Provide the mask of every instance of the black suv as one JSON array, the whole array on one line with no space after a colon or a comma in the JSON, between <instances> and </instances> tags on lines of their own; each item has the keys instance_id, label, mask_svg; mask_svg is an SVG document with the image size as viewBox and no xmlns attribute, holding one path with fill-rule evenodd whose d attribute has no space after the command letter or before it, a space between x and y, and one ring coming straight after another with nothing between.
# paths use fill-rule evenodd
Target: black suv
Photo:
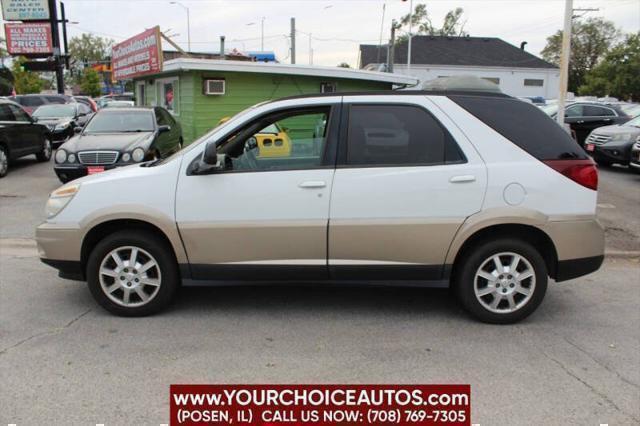
<instances>
[{"instance_id":1,"label":"black suv","mask_svg":"<svg viewBox=\"0 0 640 426\"><path fill-rule=\"evenodd\" d=\"M47 161L51 158L52 150L47 127L36 123L21 106L8 100L0 100L0 178L5 176L8 171L9 162L18 158L28 155L35 154L38 161Z\"/></svg>"}]
</instances>

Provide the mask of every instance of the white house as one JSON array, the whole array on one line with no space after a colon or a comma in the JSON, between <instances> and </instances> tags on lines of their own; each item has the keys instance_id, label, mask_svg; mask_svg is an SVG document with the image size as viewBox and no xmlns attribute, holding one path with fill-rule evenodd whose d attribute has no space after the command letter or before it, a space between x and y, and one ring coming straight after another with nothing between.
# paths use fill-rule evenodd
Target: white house
<instances>
[{"instance_id":1,"label":"white house","mask_svg":"<svg viewBox=\"0 0 640 426\"><path fill-rule=\"evenodd\" d=\"M412 37L412 58L410 72L407 68L407 42L400 43L395 46L393 73L408 74L421 80L418 87L424 82L435 78L462 75L472 75L486 79L498 84L503 92L512 96L525 97L540 96L549 99L557 97L559 82L559 70L556 66L498 38L468 37L416 36ZM360 68L372 70L386 70L388 46L360 45Z\"/></svg>"}]
</instances>

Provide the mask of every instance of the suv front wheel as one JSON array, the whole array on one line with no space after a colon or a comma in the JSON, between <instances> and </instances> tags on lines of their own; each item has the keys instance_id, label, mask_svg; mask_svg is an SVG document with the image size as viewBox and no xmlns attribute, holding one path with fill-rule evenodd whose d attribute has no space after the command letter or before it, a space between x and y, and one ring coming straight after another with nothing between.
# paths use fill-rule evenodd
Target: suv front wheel
<instances>
[{"instance_id":1,"label":"suv front wheel","mask_svg":"<svg viewBox=\"0 0 640 426\"><path fill-rule=\"evenodd\" d=\"M467 251L457 271L454 284L461 303L470 313L483 322L502 324L514 323L523 319L532 313L542 301L546 292L548 276L546 265L540 253L532 246L524 241L508 238L504 238L496 240L484 242Z\"/></svg>"},{"instance_id":2,"label":"suv front wheel","mask_svg":"<svg viewBox=\"0 0 640 426\"><path fill-rule=\"evenodd\" d=\"M137 231L120 231L106 237L96 245L89 257L87 265L87 279L89 288L96 301L108 311L114 314L124 316L143 316L155 313L166 307L172 300L180 281L177 264L171 249L164 240L149 232Z\"/></svg>"}]
</instances>

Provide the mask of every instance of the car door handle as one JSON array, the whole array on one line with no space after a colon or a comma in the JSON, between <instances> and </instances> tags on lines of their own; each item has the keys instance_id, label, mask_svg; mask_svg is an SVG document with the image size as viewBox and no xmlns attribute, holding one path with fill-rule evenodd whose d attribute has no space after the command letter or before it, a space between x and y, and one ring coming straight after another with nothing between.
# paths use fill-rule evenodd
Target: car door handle
<instances>
[{"instance_id":1,"label":"car door handle","mask_svg":"<svg viewBox=\"0 0 640 426\"><path fill-rule=\"evenodd\" d=\"M305 182L301 182L298 186L301 188L307 189L320 188L324 188L327 184L323 181L303 181Z\"/></svg>"},{"instance_id":2,"label":"car door handle","mask_svg":"<svg viewBox=\"0 0 640 426\"><path fill-rule=\"evenodd\" d=\"M477 178L473 175L461 175L459 176L455 176L451 177L449 181L452 183L457 183L474 182Z\"/></svg>"}]
</instances>

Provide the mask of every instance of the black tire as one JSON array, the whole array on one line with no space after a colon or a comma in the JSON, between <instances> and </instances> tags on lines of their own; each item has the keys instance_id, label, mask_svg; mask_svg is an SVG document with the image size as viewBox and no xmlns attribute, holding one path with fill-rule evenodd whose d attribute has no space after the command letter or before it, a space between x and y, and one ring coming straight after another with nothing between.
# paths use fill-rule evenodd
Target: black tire
<instances>
[{"instance_id":1,"label":"black tire","mask_svg":"<svg viewBox=\"0 0 640 426\"><path fill-rule=\"evenodd\" d=\"M497 324L509 324L517 322L525 318L535 311L542 301L546 293L548 278L548 273L545 261L539 252L530 244L521 240L513 238L501 238L494 240L485 240L478 243L463 253L459 263L455 268L454 289L463 307L476 318L483 322ZM517 267L531 266L535 280L535 286L529 298L508 287L518 287L505 275L505 281L496 281L496 291L499 297L498 309L506 309L505 303L510 303L501 292L507 292L524 304L513 311L494 312L478 300L482 300L487 304L493 301L494 295L476 296L475 288L476 284L476 274L483 265L492 266L486 263L494 256L503 253L512 253L523 257L529 265L521 261ZM525 279L522 286L532 286L533 280ZM485 288L490 290L491 284L487 280ZM483 278L478 278L478 284L482 283ZM497 287L501 288L498 293Z\"/></svg>"},{"instance_id":2,"label":"black tire","mask_svg":"<svg viewBox=\"0 0 640 426\"><path fill-rule=\"evenodd\" d=\"M111 313L119 316L132 317L147 316L158 312L167 307L172 301L180 283L180 277L177 262L171 248L165 240L150 232L139 230L124 230L111 234L99 242L92 251L87 262L87 280L89 288L95 300L104 308ZM104 291L100 281L99 270L104 259L115 249L131 246L142 249L138 259L145 251L153 257L160 272L160 284L157 291L149 301L139 306L124 306L113 301ZM124 288L119 288L113 292L115 299L121 293L124 299ZM132 302L135 292L129 289ZM113 282L120 277L113 277ZM122 249L125 254L126 249Z\"/></svg>"},{"instance_id":3,"label":"black tire","mask_svg":"<svg viewBox=\"0 0 640 426\"><path fill-rule=\"evenodd\" d=\"M49 162L52 156L52 151L53 149L50 141L47 137L44 140L44 145L42 151L36 154L36 159L40 162Z\"/></svg>"},{"instance_id":4,"label":"black tire","mask_svg":"<svg viewBox=\"0 0 640 426\"><path fill-rule=\"evenodd\" d=\"M0 178L2 178L6 176L8 172L9 164L9 155L7 149L2 145L0 145Z\"/></svg>"}]
</instances>

